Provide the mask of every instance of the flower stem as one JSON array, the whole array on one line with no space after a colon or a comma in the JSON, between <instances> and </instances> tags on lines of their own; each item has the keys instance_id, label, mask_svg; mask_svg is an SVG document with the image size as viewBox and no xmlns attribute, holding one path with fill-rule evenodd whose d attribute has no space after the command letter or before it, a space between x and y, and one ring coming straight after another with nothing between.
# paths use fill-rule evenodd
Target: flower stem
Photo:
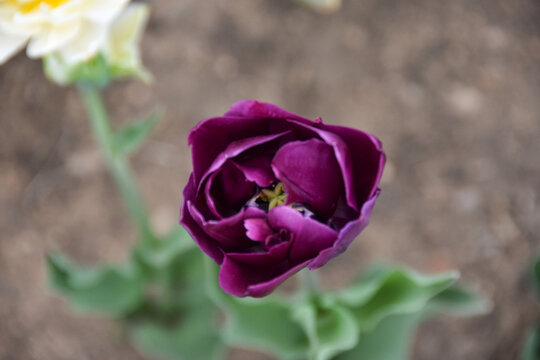
<instances>
[{"instance_id":1,"label":"flower stem","mask_svg":"<svg viewBox=\"0 0 540 360\"><path fill-rule=\"evenodd\" d=\"M147 212L131 171L127 157L124 155L116 153L114 145L114 134L111 128L108 115L99 90L96 86L85 84L80 84L78 88L86 109L94 137L99 145L104 156L109 170L121 195L124 205L137 228L141 237L141 241L153 244L154 240L154 236L148 221L148 216Z\"/></svg>"},{"instance_id":2,"label":"flower stem","mask_svg":"<svg viewBox=\"0 0 540 360\"><path fill-rule=\"evenodd\" d=\"M315 294L319 292L319 282L318 275L315 270L305 269L299 273L300 291L302 291L311 294Z\"/></svg>"}]
</instances>

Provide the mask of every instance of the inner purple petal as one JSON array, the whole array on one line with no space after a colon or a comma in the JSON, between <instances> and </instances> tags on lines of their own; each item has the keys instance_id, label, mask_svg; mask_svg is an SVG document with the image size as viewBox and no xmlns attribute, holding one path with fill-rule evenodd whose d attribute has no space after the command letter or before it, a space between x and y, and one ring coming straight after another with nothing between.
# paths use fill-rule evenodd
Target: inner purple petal
<instances>
[{"instance_id":1,"label":"inner purple petal","mask_svg":"<svg viewBox=\"0 0 540 360\"><path fill-rule=\"evenodd\" d=\"M244 219L244 226L246 230L246 234L251 240L260 242L264 242L267 237L272 235L273 233L272 229L268 225L265 219L253 218L249 219Z\"/></svg>"},{"instance_id":2,"label":"inner purple petal","mask_svg":"<svg viewBox=\"0 0 540 360\"><path fill-rule=\"evenodd\" d=\"M275 182L275 177L271 168L271 156L265 155L243 160L234 159L234 165L238 167L244 174L247 180L254 182L261 188L269 187L273 183Z\"/></svg>"},{"instance_id":3,"label":"inner purple petal","mask_svg":"<svg viewBox=\"0 0 540 360\"><path fill-rule=\"evenodd\" d=\"M286 131L275 134L262 136L256 136L231 142L224 151L217 155L215 159L205 172L201 179L198 191L202 190L201 186L210 175L220 169L228 160L244 154L250 149L278 139L290 133L290 131Z\"/></svg>"},{"instance_id":4,"label":"inner purple petal","mask_svg":"<svg viewBox=\"0 0 540 360\"><path fill-rule=\"evenodd\" d=\"M316 214L327 218L331 216L334 211L343 192L343 180L340 167L335 157L332 147L321 140L315 139L291 142L279 149L272 161L272 167L276 175L283 183L287 197L287 204L298 202L311 205Z\"/></svg>"},{"instance_id":5,"label":"inner purple petal","mask_svg":"<svg viewBox=\"0 0 540 360\"><path fill-rule=\"evenodd\" d=\"M229 217L239 212L255 191L256 187L255 183L249 181L245 178L244 173L229 161L224 164L221 169L210 176L205 188L207 202L210 209L214 209L217 217Z\"/></svg>"}]
</instances>

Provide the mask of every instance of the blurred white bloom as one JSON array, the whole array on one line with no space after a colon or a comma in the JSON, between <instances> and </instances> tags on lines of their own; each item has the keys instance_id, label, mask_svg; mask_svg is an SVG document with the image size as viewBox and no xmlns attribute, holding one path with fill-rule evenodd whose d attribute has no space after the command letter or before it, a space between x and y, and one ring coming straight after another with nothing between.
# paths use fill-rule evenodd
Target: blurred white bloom
<instances>
[{"instance_id":1,"label":"blurred white bloom","mask_svg":"<svg viewBox=\"0 0 540 360\"><path fill-rule=\"evenodd\" d=\"M144 81L150 81L152 76L142 65L139 47L141 37L149 16L149 6L142 4L132 4L123 10L110 26L105 40L97 55L86 61L71 64L66 61L61 53L54 53L44 57L44 67L45 73L49 79L58 84L65 85L82 81L91 81L103 84L107 84L111 79L132 76L138 77Z\"/></svg>"},{"instance_id":2,"label":"blurred white bloom","mask_svg":"<svg viewBox=\"0 0 540 360\"><path fill-rule=\"evenodd\" d=\"M111 33L107 40L107 42L103 52L114 76L131 75L137 75L145 80L149 80L151 76L142 66L139 45L143 32L149 17L149 7L143 4L132 4L115 20L112 26Z\"/></svg>"},{"instance_id":3,"label":"blurred white bloom","mask_svg":"<svg viewBox=\"0 0 540 360\"><path fill-rule=\"evenodd\" d=\"M66 63L72 64L87 60L93 56L105 46L111 24L117 17L129 0L0 0L0 65L6 61L27 44L27 55L32 58L37 58L54 53L59 54Z\"/></svg>"}]
</instances>

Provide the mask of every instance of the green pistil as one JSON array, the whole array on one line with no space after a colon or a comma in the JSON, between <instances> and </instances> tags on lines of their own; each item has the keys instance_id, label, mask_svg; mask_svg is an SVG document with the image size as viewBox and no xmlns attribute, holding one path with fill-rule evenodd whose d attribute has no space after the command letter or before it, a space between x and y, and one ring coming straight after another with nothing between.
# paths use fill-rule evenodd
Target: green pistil
<instances>
[{"instance_id":1,"label":"green pistil","mask_svg":"<svg viewBox=\"0 0 540 360\"><path fill-rule=\"evenodd\" d=\"M286 204L287 196L283 188L283 184L279 181L273 189L262 189L262 194L261 192L260 197L263 201L268 202L269 206L269 210L277 206Z\"/></svg>"}]
</instances>

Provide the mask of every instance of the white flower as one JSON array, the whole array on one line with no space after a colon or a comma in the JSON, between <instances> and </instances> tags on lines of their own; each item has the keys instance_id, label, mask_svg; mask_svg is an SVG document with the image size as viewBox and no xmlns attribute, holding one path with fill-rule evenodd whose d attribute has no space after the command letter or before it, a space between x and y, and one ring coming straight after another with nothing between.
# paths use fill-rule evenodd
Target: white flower
<instances>
[{"instance_id":1,"label":"white flower","mask_svg":"<svg viewBox=\"0 0 540 360\"><path fill-rule=\"evenodd\" d=\"M139 48L139 43L150 13L149 7L143 4L130 4L120 15L114 22L111 29L111 33L107 40L106 44L103 51L105 58L112 69L113 75L131 75L136 74L145 80L149 80L152 76L142 68L141 59Z\"/></svg>"},{"instance_id":2,"label":"white flower","mask_svg":"<svg viewBox=\"0 0 540 360\"><path fill-rule=\"evenodd\" d=\"M0 65L6 61L27 44L27 53L30 58L37 58L54 53L61 56L66 63L73 64L87 60L93 56L106 45L111 24L130 0L0 0Z\"/></svg>"},{"instance_id":3,"label":"white flower","mask_svg":"<svg viewBox=\"0 0 540 360\"><path fill-rule=\"evenodd\" d=\"M111 24L103 46L99 49L98 54L87 61L75 63L68 63L60 53L54 53L43 58L45 73L50 80L60 85L67 85L78 82L91 80L106 83L112 79L134 76L148 82L152 79L151 74L142 65L139 47L140 40L149 16L149 6L142 4L129 4Z\"/></svg>"}]
</instances>

